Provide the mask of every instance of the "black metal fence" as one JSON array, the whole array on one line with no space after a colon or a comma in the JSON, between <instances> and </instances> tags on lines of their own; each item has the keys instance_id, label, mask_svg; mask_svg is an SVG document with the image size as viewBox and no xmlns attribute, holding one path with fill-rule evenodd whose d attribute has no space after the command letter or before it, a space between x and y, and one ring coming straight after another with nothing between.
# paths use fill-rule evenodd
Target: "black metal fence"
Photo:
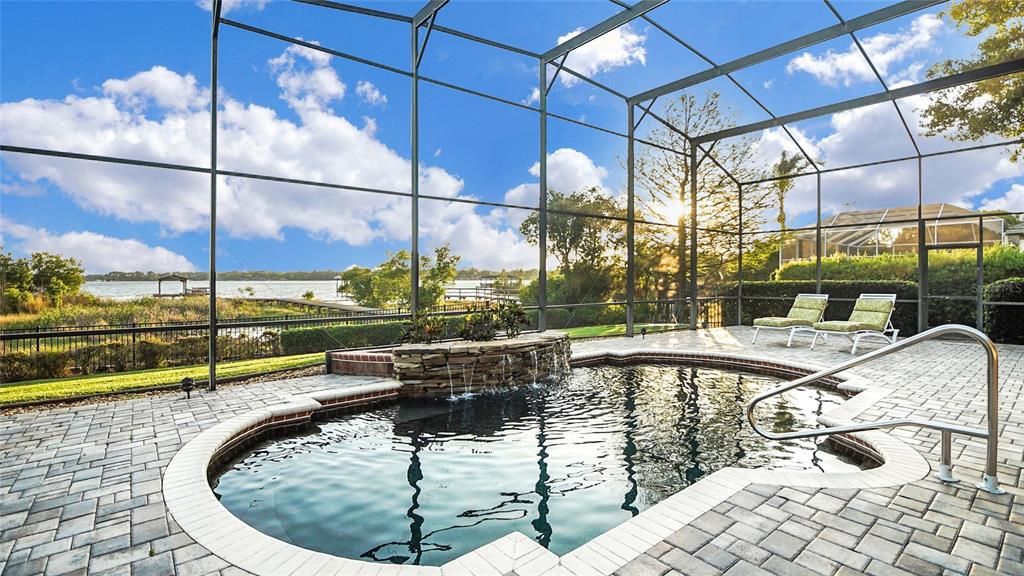
<instances>
[{"instance_id":1,"label":"black metal fence","mask_svg":"<svg viewBox=\"0 0 1024 576\"><path fill-rule=\"evenodd\" d=\"M204 321L190 322L138 323L119 326L105 325L19 328L0 331L0 357L4 362L3 380L8 381L73 374L86 374L100 372L118 372L159 367L201 364L208 361L209 325ZM370 310L336 315L295 315L228 320L218 324L218 361L264 358L282 355L281 332L288 329L378 324L408 320L411 315L408 308ZM473 308L472 303L444 305L430 309L430 313L455 315L465 313Z\"/></svg>"}]
</instances>

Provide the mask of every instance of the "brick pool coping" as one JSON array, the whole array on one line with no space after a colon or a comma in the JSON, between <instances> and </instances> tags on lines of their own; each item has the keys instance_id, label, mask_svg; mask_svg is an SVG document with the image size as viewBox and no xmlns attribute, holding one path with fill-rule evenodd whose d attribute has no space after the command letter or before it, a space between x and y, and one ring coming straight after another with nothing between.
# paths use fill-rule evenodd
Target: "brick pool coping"
<instances>
[{"instance_id":1,"label":"brick pool coping","mask_svg":"<svg viewBox=\"0 0 1024 576\"><path fill-rule=\"evenodd\" d=\"M854 438L882 458L881 467L848 473L819 473L766 469L725 468L706 477L561 557L516 531L440 566L384 565L339 557L306 549L268 536L238 519L219 503L210 486L209 474L243 444L272 428L308 423L316 413L394 398L398 395L399 382L381 382L292 397L288 402L256 410L229 419L191 439L171 460L163 478L163 499L168 512L190 537L223 560L257 575L353 575L366 572L379 575L418 576L466 575L500 576L513 571L520 576L588 576L612 574L681 528L749 486L763 483L791 487L854 489L894 486L916 481L926 476L931 469L924 457L907 444L886 433L875 431L856 434ZM757 356L730 353L692 352L651 348L626 351L598 350L573 354L572 365L666 362L714 366L792 377L819 371L820 366L770 360ZM849 422L890 393L889 389L870 387L865 379L853 375L833 378L826 383L856 395L817 420L826 425Z\"/></svg>"}]
</instances>

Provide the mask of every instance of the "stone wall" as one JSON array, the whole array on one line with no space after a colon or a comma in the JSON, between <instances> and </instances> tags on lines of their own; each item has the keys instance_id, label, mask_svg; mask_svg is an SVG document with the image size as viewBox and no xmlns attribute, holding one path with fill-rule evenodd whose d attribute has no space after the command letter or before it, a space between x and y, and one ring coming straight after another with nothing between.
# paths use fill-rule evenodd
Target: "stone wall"
<instances>
[{"instance_id":1,"label":"stone wall","mask_svg":"<svg viewBox=\"0 0 1024 576\"><path fill-rule=\"evenodd\" d=\"M523 335L514 339L483 342L460 342L403 345L393 349L393 363L396 377L402 382L400 397L440 397L477 392L490 388L528 385L552 376L557 376L568 370L570 349L567 335L557 332L546 332L535 334Z\"/></svg>"}]
</instances>

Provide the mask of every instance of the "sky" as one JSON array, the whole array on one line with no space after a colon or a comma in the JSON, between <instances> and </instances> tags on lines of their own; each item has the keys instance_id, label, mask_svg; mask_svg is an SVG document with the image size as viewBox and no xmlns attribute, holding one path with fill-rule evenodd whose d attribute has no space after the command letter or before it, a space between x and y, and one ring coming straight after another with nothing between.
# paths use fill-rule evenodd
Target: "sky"
<instances>
[{"instance_id":1,"label":"sky","mask_svg":"<svg viewBox=\"0 0 1024 576\"><path fill-rule=\"evenodd\" d=\"M61 2L4 0L0 6L0 143L198 166L209 166L209 5L201 1ZM219 169L406 192L410 189L410 80L404 76L226 26L220 30ZM202 174L4 152L0 158L0 231L4 248L19 256L36 251L57 252L80 259L87 270L204 270L209 256L209 177ZM411 243L410 201L407 197L226 177L221 177L217 204L219 270L301 270L371 266ZM420 82L420 193L441 198L466 198L532 207L538 203L538 113ZM822 1L690 1L674 0L649 15L717 64L838 22ZM881 91L881 85L848 36L742 70L734 78L777 115ZM234 0L225 3L226 17L403 69L410 67L410 32L407 24L284 1ZM439 14L436 23L541 53L616 13L617 5L607 1L546 2L453 0ZM423 251L448 243L464 265L490 269L536 267L538 253L517 231L529 211L425 199L420 202L420 243ZM655 26L635 20L571 53L566 65L627 95L706 69L709 65ZM970 55L977 45L940 16L941 5L864 30L857 35L890 88L920 82L932 63ZM914 153L892 103L800 122L788 128L804 149L830 169ZM431 35L419 74L536 107L537 61L438 32ZM1004 148L924 160L925 200L979 208L1024 211L1024 166L1011 164ZM550 187L565 192L596 185L617 199L625 195L625 139L554 118L548 121L548 174ZM917 193L916 162L823 175L822 212L914 205ZM624 101L566 74L559 74L549 94L549 111L618 132L626 131ZM715 89L742 125L769 117L725 78L692 88L697 95ZM964 146L943 137L924 137L918 119L930 96L918 96L897 103L926 153ZM814 223L814 178L801 178L786 203L790 226ZM777 128L753 135L757 158L768 166L784 150L796 150L790 136ZM885 6L885 2L834 2L844 20ZM419 2L356 2L409 16L419 8ZM646 118L637 133L644 136L659 126ZM655 108L661 110L679 94L660 97Z\"/></svg>"}]
</instances>

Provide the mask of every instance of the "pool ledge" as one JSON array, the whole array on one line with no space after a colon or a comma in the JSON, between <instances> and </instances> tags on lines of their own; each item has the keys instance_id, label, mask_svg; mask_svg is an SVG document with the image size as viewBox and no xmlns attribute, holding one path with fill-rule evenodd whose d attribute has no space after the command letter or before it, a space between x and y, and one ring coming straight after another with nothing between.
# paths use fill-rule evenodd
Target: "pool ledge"
<instances>
[{"instance_id":1,"label":"pool ledge","mask_svg":"<svg viewBox=\"0 0 1024 576\"><path fill-rule=\"evenodd\" d=\"M520 576L608 576L690 522L752 484L822 488L865 488L901 485L921 479L931 470L923 455L895 437L879 431L856 434L855 438L882 457L883 464L874 469L845 473L818 473L782 470L727 468L717 471L565 555L558 556L517 531L440 566L399 566L359 561L308 550L268 536L239 520L221 505L211 489L208 476L212 464L241 443L268 428L300 424L309 421L315 413L397 397L400 384L392 379L294 397L287 402L233 417L191 439L172 459L162 479L164 503L176 522L193 540L224 560L258 576L314 576L372 574L378 576L501 576L513 571ZM652 348L627 351L602 350L573 355L572 364L656 362L686 362L794 376L815 372L820 366L771 360L754 356L705 352L697 353ZM817 420L826 425L849 422L889 394L887 389L872 387L863 379L850 374L831 383L856 395Z\"/></svg>"}]
</instances>

